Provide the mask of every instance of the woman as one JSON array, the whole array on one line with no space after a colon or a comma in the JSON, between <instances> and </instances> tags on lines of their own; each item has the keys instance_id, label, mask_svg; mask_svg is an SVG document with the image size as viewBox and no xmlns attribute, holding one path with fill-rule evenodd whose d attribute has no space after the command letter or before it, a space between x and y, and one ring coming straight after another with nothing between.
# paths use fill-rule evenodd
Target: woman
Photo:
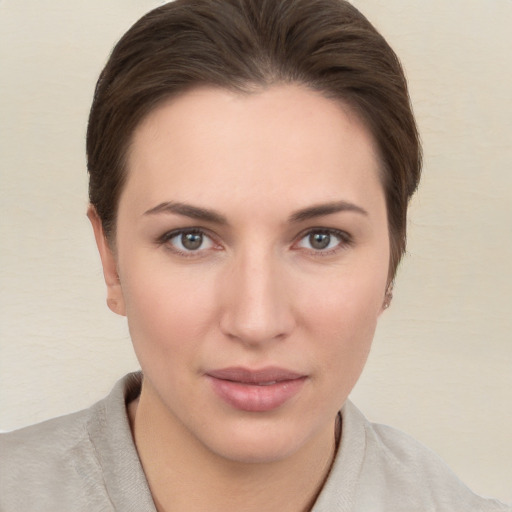
<instances>
[{"instance_id":1,"label":"woman","mask_svg":"<svg viewBox=\"0 0 512 512\"><path fill-rule=\"evenodd\" d=\"M251 0L179 0L147 14L120 40L100 77L91 111L87 139L91 205L88 212L102 261L110 310L125 317L143 373L125 377L105 400L85 411L4 436L2 443L1 510L362 510L508 510L504 505L474 495L432 454L398 431L369 423L347 399L364 366L378 318L391 302L393 277L404 249L407 205L418 183L422 159L403 74L395 54L375 30L350 4L336 0L259 1Z\"/></svg>"}]
</instances>

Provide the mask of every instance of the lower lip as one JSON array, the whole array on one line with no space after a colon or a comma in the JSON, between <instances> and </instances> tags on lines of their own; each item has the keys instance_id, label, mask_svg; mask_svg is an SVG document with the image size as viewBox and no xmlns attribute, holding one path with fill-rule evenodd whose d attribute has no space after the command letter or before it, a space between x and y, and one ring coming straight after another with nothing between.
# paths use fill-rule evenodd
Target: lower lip
<instances>
[{"instance_id":1,"label":"lower lip","mask_svg":"<svg viewBox=\"0 0 512 512\"><path fill-rule=\"evenodd\" d=\"M305 377L289 380L277 382L274 384L264 386L231 381L208 376L214 391L221 398L231 406L242 411L253 412L262 412L271 411L283 405L295 396L302 388L306 379Z\"/></svg>"}]
</instances>

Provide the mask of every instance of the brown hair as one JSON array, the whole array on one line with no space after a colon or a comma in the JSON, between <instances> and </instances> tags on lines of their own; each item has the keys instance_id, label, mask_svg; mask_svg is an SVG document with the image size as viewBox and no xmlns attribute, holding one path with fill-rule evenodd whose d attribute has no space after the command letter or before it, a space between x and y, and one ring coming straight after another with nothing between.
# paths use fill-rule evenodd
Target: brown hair
<instances>
[{"instance_id":1,"label":"brown hair","mask_svg":"<svg viewBox=\"0 0 512 512\"><path fill-rule=\"evenodd\" d=\"M244 92L278 83L298 83L350 105L371 130L380 151L383 185L386 197L391 249L390 280L405 249L407 206L419 180L421 165L421 150L416 126L409 99L406 81L398 58L383 38L359 11L344 0L175 0L148 13L132 26L116 45L98 81L90 114L87 138L90 201L101 219L107 237L114 242L117 205L125 179L125 158L134 131L143 118L165 99L198 85L212 85Z\"/></svg>"}]
</instances>

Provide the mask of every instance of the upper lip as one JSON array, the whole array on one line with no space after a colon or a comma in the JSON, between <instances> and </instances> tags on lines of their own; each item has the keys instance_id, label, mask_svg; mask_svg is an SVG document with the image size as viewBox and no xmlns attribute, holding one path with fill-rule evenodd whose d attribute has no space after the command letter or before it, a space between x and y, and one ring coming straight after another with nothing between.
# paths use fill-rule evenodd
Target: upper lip
<instances>
[{"instance_id":1,"label":"upper lip","mask_svg":"<svg viewBox=\"0 0 512 512\"><path fill-rule=\"evenodd\" d=\"M217 369L206 372L207 375L214 378L236 382L250 384L269 383L293 380L306 377L305 375L286 369L278 367L267 367L259 369L250 369L242 367L226 367L228 368Z\"/></svg>"}]
</instances>

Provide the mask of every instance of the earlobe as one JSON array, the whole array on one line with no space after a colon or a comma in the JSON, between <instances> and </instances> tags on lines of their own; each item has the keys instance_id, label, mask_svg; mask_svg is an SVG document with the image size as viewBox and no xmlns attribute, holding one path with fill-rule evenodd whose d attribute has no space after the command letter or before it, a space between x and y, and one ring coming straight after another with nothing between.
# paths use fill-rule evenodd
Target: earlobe
<instances>
[{"instance_id":1,"label":"earlobe","mask_svg":"<svg viewBox=\"0 0 512 512\"><path fill-rule=\"evenodd\" d=\"M101 260L105 282L107 287L107 306L115 313L124 316L126 316L124 298L122 288L117 269L117 263L115 255L104 233L103 226L94 206L88 205L87 215L91 223Z\"/></svg>"},{"instance_id":2,"label":"earlobe","mask_svg":"<svg viewBox=\"0 0 512 512\"><path fill-rule=\"evenodd\" d=\"M390 282L387 287L386 290L383 303L382 306L381 313L383 312L390 307L393 297L393 291L394 283Z\"/></svg>"}]
</instances>

